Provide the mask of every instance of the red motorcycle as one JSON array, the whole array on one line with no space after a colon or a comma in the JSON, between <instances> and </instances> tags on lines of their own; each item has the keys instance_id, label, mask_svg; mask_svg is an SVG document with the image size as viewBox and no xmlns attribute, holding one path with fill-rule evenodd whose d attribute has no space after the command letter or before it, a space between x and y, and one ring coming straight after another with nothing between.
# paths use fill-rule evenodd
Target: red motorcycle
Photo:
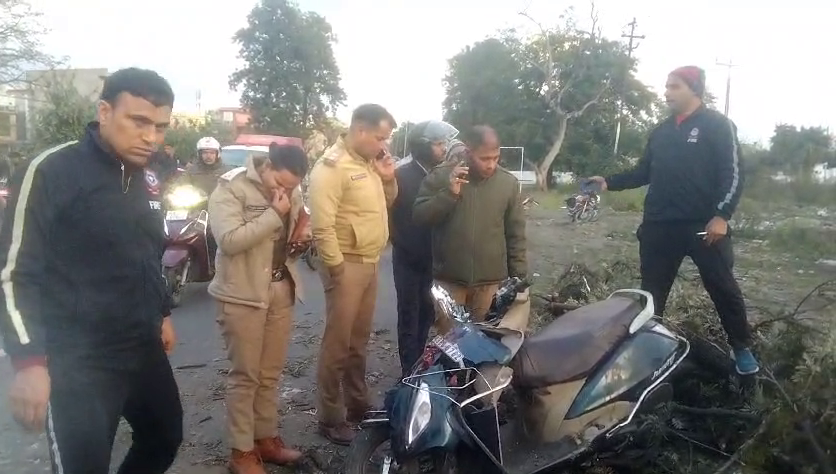
<instances>
[{"instance_id":1,"label":"red motorcycle","mask_svg":"<svg viewBox=\"0 0 836 474\"><path fill-rule=\"evenodd\" d=\"M208 197L204 192L191 185L180 185L170 190L165 197L166 204L165 229L167 240L162 260L163 274L173 306L176 307L180 304L183 290L188 283L210 281L215 274L208 245L208 212L206 208Z\"/></svg>"}]
</instances>

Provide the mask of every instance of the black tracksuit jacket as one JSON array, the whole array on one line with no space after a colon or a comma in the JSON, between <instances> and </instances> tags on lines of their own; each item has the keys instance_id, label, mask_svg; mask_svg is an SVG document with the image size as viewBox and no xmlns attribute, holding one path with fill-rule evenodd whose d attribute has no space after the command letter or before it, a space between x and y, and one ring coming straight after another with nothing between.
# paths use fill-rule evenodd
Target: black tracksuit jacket
<instances>
[{"instance_id":1,"label":"black tracksuit jacket","mask_svg":"<svg viewBox=\"0 0 836 474\"><path fill-rule=\"evenodd\" d=\"M399 252L411 265L415 269L430 272L432 268L432 242L431 231L430 227L417 225L412 221L413 205L423 180L427 173L427 169L415 159L396 168L395 173L398 185L398 194L390 210L390 239L395 250Z\"/></svg>"},{"instance_id":2,"label":"black tracksuit jacket","mask_svg":"<svg viewBox=\"0 0 836 474\"><path fill-rule=\"evenodd\" d=\"M743 186L743 181L740 146L735 125L726 117L720 113L703 106L678 124L676 117L671 117L660 124L651 132L644 154L635 168L606 178L609 190L616 191L649 185L644 206L644 222L698 222L705 223L717 215L730 220L738 204Z\"/></svg>"},{"instance_id":3,"label":"black tracksuit jacket","mask_svg":"<svg viewBox=\"0 0 836 474\"><path fill-rule=\"evenodd\" d=\"M91 123L81 141L57 146L32 159L13 179L7 217L0 232L0 279L2 287L0 306L0 326L6 351L18 369L34 363L43 363L44 358L67 358L123 368L135 366L147 351L159 349L161 317L170 314L170 303L161 273L161 260L165 239L158 181L154 172L141 169L132 170L105 149L98 132L98 124Z\"/></svg>"}]
</instances>

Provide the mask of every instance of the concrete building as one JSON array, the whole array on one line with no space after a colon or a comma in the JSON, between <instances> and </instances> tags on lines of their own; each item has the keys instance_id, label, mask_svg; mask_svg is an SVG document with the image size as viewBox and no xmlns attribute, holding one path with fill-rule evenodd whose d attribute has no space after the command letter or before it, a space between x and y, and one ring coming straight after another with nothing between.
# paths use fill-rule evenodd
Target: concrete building
<instances>
[{"instance_id":1,"label":"concrete building","mask_svg":"<svg viewBox=\"0 0 836 474\"><path fill-rule=\"evenodd\" d=\"M223 107L210 112L211 119L229 126L234 130L236 134L245 133L250 131L250 125L251 114L244 109L239 107Z\"/></svg>"},{"instance_id":2,"label":"concrete building","mask_svg":"<svg viewBox=\"0 0 836 474\"><path fill-rule=\"evenodd\" d=\"M70 69L38 70L26 71L24 86L10 91L6 94L15 97L17 141L26 141L33 136L33 126L34 118L39 108L47 104L47 92L50 86L55 83L70 84L83 96L93 100L97 100L101 92L104 79L108 76L108 70L104 68L92 68L88 69Z\"/></svg>"},{"instance_id":3,"label":"concrete building","mask_svg":"<svg viewBox=\"0 0 836 474\"><path fill-rule=\"evenodd\" d=\"M8 152L17 141L17 128L16 123L17 119L16 106L16 100L14 96L8 94L8 91L0 87L0 157Z\"/></svg>"}]
</instances>

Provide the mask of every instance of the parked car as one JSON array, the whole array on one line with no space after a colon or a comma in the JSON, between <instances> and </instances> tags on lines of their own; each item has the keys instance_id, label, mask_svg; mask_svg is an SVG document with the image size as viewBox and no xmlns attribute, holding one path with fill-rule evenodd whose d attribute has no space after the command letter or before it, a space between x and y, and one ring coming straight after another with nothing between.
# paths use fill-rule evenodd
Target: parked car
<instances>
[{"instance_id":1,"label":"parked car","mask_svg":"<svg viewBox=\"0 0 836 474\"><path fill-rule=\"evenodd\" d=\"M259 135L243 134L238 136L234 144L222 147L221 152L221 158L224 163L228 165L237 167L242 166L246 166L247 160L251 155L259 155L266 156L269 150L270 143L287 144L292 144L304 149L304 142L299 138L268 135Z\"/></svg>"}]
</instances>

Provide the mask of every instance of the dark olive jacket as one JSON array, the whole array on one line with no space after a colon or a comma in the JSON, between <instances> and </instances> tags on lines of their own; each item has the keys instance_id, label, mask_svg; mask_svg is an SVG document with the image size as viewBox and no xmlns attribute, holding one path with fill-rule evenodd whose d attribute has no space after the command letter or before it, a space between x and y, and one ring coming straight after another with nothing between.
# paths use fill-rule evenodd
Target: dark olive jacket
<instances>
[{"instance_id":1,"label":"dark olive jacket","mask_svg":"<svg viewBox=\"0 0 836 474\"><path fill-rule=\"evenodd\" d=\"M423 181L413 208L413 218L416 224L432 226L433 273L435 278L443 281L469 286L499 282L510 276L526 277L528 272L526 255L525 216L522 207L518 179L501 167L488 179L476 179L472 175L469 183L464 184L459 195L454 195L449 189L451 171L458 163L449 162L437 166Z\"/></svg>"}]
</instances>

